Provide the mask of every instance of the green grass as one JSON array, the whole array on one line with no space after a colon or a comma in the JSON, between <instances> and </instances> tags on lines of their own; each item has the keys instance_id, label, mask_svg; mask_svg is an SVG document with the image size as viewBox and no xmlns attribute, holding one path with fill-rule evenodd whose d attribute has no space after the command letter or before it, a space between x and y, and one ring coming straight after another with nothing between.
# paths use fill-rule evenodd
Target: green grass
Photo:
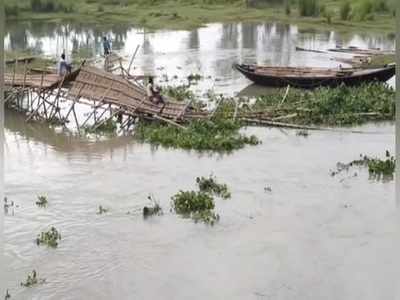
<instances>
[{"instance_id":1,"label":"green grass","mask_svg":"<svg viewBox=\"0 0 400 300\"><path fill-rule=\"evenodd\" d=\"M349 21L343 21L340 17L340 0L320 0L319 5L332 16L328 21L326 16L314 17L301 17L297 5L292 4L288 15L286 5L268 5L255 8L248 8L242 0L203 1L175 0L158 1L130 0L63 0L63 8L58 11L37 13L32 11L29 0L10 0L9 4L10 10L15 13L8 15L9 20L16 20L79 21L85 20L85 22L97 24L112 23L126 23L131 25L142 26L152 29L190 29L200 27L206 23L215 22L260 21L277 21L295 23L302 27L313 26L321 29L332 28L344 31L352 29L395 31L395 19L391 11L374 11L368 15L372 14L374 18L353 18ZM352 10L356 11L358 6L356 1ZM17 12L15 6L19 7Z\"/></svg>"}]
</instances>

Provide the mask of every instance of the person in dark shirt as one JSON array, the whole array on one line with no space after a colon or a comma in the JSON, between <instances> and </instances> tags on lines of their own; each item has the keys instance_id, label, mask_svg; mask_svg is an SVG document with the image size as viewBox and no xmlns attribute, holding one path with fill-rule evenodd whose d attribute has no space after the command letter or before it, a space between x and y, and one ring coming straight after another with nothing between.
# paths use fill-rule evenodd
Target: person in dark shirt
<instances>
[{"instance_id":1,"label":"person in dark shirt","mask_svg":"<svg viewBox=\"0 0 400 300\"><path fill-rule=\"evenodd\" d=\"M103 43L104 55L107 56L107 55L111 54L111 47L110 43L104 35L103 39Z\"/></svg>"}]
</instances>

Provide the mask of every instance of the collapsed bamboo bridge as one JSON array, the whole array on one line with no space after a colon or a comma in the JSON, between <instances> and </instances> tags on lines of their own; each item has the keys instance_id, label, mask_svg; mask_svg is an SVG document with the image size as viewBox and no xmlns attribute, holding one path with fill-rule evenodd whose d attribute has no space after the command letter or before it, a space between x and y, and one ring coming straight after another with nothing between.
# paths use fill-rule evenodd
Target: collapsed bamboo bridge
<instances>
[{"instance_id":1,"label":"collapsed bamboo bridge","mask_svg":"<svg viewBox=\"0 0 400 300\"><path fill-rule=\"evenodd\" d=\"M4 102L7 106L26 114L26 121L34 120L51 122L66 126L72 119L78 131L89 124L91 129L96 129L117 116L121 124L120 131L129 130L140 118L157 120L179 126L189 119L206 117L207 113L193 111L190 104L167 99L166 104L156 104L148 99L144 87L137 81L137 77L130 75L128 71L123 68L121 64L112 70L120 69L122 74L111 73L109 67L105 70L83 63L78 69L64 76L55 74L31 72L25 67L24 74L16 73L15 68L13 72L5 74L6 97ZM90 109L84 118L78 118L76 109L77 105L84 105Z\"/></svg>"}]
</instances>

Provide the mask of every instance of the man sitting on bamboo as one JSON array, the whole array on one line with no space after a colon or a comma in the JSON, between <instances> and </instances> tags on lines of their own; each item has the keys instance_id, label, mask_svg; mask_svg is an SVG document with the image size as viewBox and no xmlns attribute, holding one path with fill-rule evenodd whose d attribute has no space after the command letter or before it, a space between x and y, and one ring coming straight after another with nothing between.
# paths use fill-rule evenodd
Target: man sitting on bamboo
<instances>
[{"instance_id":1,"label":"man sitting on bamboo","mask_svg":"<svg viewBox=\"0 0 400 300\"><path fill-rule=\"evenodd\" d=\"M162 108L160 112L163 110L166 104L166 103L163 97L160 93L161 92L160 89L154 86L154 82L153 77L150 77L148 81L148 84L146 90L148 99L152 102L158 105L159 103L163 104Z\"/></svg>"}]
</instances>

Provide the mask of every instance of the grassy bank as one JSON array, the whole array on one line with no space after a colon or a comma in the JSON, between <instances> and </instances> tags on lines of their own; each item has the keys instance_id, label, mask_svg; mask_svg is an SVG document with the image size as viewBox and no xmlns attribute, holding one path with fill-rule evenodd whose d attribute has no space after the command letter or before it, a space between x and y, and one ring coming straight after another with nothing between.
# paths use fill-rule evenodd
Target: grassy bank
<instances>
[{"instance_id":1,"label":"grassy bank","mask_svg":"<svg viewBox=\"0 0 400 300\"><path fill-rule=\"evenodd\" d=\"M189 29L199 27L207 23L218 22L259 21L275 21L295 23L305 28L333 29L346 31L350 29L365 30L380 30L390 32L395 32L395 20L391 0L378 0L384 2L389 1L382 8L375 5L363 9L364 2L372 0L363 0L353 1L346 15L342 13L343 0L319 0L318 6L310 12L301 6L310 4L303 0L283 1L261 0L255 1L247 0L201 0L197 1L183 0L154 0L150 1L140 0L67 0L63 1L35 0L10 0L7 5L9 11L7 15L9 20L83 21L93 23L125 23L138 26L142 26L152 29Z\"/></svg>"}]
</instances>

